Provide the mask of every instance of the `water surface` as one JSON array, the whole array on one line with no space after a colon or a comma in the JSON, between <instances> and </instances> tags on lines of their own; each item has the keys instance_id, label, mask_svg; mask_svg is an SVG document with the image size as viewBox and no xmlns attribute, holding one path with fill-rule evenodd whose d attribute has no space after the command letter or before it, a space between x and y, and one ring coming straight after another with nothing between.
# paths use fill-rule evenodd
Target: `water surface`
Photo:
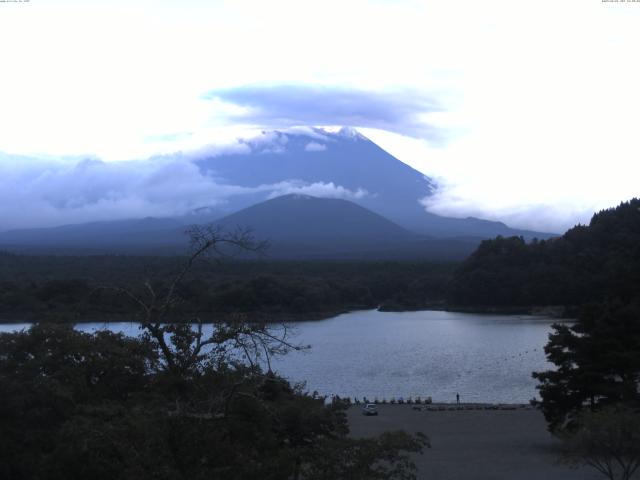
<instances>
[{"instance_id":1,"label":"water surface","mask_svg":"<svg viewBox=\"0 0 640 480\"><path fill-rule=\"evenodd\" d=\"M436 401L455 401L456 392L460 394L461 401L502 402L526 402L537 394L531 372L549 369L543 350L555 319L539 316L477 314L434 311L402 312L380 312L372 310L352 312L321 321L289 323L294 329L297 343L312 346L308 351L291 353L272 362L273 369L294 382L305 381L307 390L329 395L376 398L430 396ZM136 336L139 332L137 323L86 323L77 325L78 330L89 331L105 328ZM9 331L28 327L28 324L0 325L0 331Z\"/></svg>"}]
</instances>

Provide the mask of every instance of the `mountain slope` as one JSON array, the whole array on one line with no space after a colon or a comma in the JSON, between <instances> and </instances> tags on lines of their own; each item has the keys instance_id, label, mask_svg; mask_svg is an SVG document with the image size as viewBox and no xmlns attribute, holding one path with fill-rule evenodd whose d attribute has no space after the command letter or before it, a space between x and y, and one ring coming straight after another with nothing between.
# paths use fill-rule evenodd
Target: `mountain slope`
<instances>
[{"instance_id":1,"label":"mountain slope","mask_svg":"<svg viewBox=\"0 0 640 480\"><path fill-rule=\"evenodd\" d=\"M12 230L0 233L0 247L9 248L15 250L35 250L81 252L117 252L134 248L138 251L144 249L157 249L161 247L170 248L185 242L182 232L184 225L176 219L147 217L149 218L75 224L49 228L28 229Z\"/></svg>"},{"instance_id":2,"label":"mountain slope","mask_svg":"<svg viewBox=\"0 0 640 480\"><path fill-rule=\"evenodd\" d=\"M271 132L240 145L236 152L196 160L196 166L208 178L214 179L213 186L229 193L222 201L218 192L211 192L212 205L204 205L185 215L173 218L152 218L69 225L45 229L16 230L0 233L0 247L25 250L51 248L72 252L76 250L106 252L121 251L174 253L184 251L185 239L183 232L185 225L218 221L226 225L241 224L255 228L259 236L274 239L279 246L288 244L288 252L334 254L342 252L394 250L394 255L423 256L429 248L434 258L446 256L460 246L456 258L471 251L469 244L477 245L481 240L499 235L547 238L548 234L511 229L502 223L472 218L461 219L442 217L426 212L419 200L434 192L434 183L422 174L392 156L354 130L346 129L333 133L318 129L283 132ZM266 201L257 214L239 211ZM305 201L293 204L287 194L301 194ZM341 232L339 242L331 235L325 238L325 232ZM273 203L271 199L279 196L289 199ZM320 197L327 202L311 200L309 196ZM298 223L290 223L291 218L299 218Z\"/></svg>"},{"instance_id":3,"label":"mountain slope","mask_svg":"<svg viewBox=\"0 0 640 480\"><path fill-rule=\"evenodd\" d=\"M417 238L419 236L408 231L379 215L349 201L337 199L318 198L306 195L290 194L265 201L259 204L249 207L215 222L226 228L241 227L246 226L251 228L258 238L314 241L321 242L327 239L339 238L351 241L397 241Z\"/></svg>"},{"instance_id":4,"label":"mountain slope","mask_svg":"<svg viewBox=\"0 0 640 480\"><path fill-rule=\"evenodd\" d=\"M365 137L351 129L345 128L334 134L317 128L309 132L271 132L260 139L244 142L251 153L237 154L226 154L199 160L198 165L202 170L226 183L261 190L247 195L233 197L216 212L218 217L262 201L275 194L304 193L317 196L345 198L371 210L414 232L437 237L464 236L490 238L500 235L522 235L527 238L548 238L550 234L511 229L502 223L472 218L447 218L426 212L420 201L434 192L435 185L432 180L397 159Z\"/></svg>"},{"instance_id":5,"label":"mountain slope","mask_svg":"<svg viewBox=\"0 0 640 480\"><path fill-rule=\"evenodd\" d=\"M411 232L375 213L350 201L291 194L261 202L214 222L225 231L231 232L237 229L250 229L256 240L270 242L265 256L275 259L424 259L447 261L464 259L475 248L479 239L442 239L427 237ZM0 233L0 248L24 252L76 254L93 253L180 254L187 250L186 226L172 219L145 219L140 221L101 222L44 229L21 230Z\"/></svg>"},{"instance_id":6,"label":"mountain slope","mask_svg":"<svg viewBox=\"0 0 640 480\"><path fill-rule=\"evenodd\" d=\"M428 258L434 260L456 260L466 257L475 247L478 241L458 239L444 240L426 237L410 232L385 218L352 202L339 199L318 198L305 195L291 194L272 199L247 208L224 218L215 223L227 230L238 228L250 228L255 237L269 241L268 256L274 258L350 258L369 259Z\"/></svg>"}]
</instances>

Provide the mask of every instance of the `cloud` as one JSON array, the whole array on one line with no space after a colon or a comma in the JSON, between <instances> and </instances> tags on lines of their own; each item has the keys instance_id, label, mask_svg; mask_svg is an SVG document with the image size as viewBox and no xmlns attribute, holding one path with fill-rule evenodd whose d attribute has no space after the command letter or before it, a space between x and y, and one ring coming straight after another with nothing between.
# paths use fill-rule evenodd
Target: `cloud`
<instances>
[{"instance_id":1,"label":"cloud","mask_svg":"<svg viewBox=\"0 0 640 480\"><path fill-rule=\"evenodd\" d=\"M273 198L288 194L299 194L327 198L336 198L352 200L361 198L369 194L367 191L360 188L354 191L333 183L334 182L321 182L309 183L293 180L279 183L274 185L262 186L262 188L274 189L268 198Z\"/></svg>"},{"instance_id":2,"label":"cloud","mask_svg":"<svg viewBox=\"0 0 640 480\"><path fill-rule=\"evenodd\" d=\"M520 218L521 226L535 222L549 204L563 213L610 206L637 194L640 171L637 114L640 109L640 63L632 61L640 43L638 4L576 0L527 2L499 0L422 1L328 0L314 10L311 22L308 3L290 0L226 2L130 2L115 0L80 8L80 2L31 2L28 8L3 8L0 17L0 41L9 47L2 52L3 77L0 92L0 150L26 154L91 154L106 160L128 160L205 146L223 131L248 124L273 126L342 124L375 128L430 140L446 137L434 150L402 142L376 143L427 175L446 178L451 189L432 210L460 215L513 215L531 206L531 222ZM6 207L0 203L0 225L21 215L6 215ZM2 186L22 199L6 178L0 178ZM46 221L57 221L57 210L47 214L39 212Z\"/></svg>"},{"instance_id":3,"label":"cloud","mask_svg":"<svg viewBox=\"0 0 640 480\"><path fill-rule=\"evenodd\" d=\"M327 149L326 145L315 142L309 142L305 147L305 151L314 152L324 151Z\"/></svg>"},{"instance_id":4,"label":"cloud","mask_svg":"<svg viewBox=\"0 0 640 480\"><path fill-rule=\"evenodd\" d=\"M197 206L219 204L226 196L242 193L242 188L217 184L214 179L201 173L197 166L189 161L177 159L158 159L144 161L109 163L93 159L77 162L48 162L38 161L0 164L0 229L58 225L62 224L136 217L177 215Z\"/></svg>"},{"instance_id":5,"label":"cloud","mask_svg":"<svg viewBox=\"0 0 640 480\"><path fill-rule=\"evenodd\" d=\"M420 202L428 212L447 217L464 218L471 216L484 219L504 222L511 227L551 233L563 233L568 229L579 223L588 224L594 212L604 207L597 205L593 200L578 204L574 201L564 201L556 200L546 203L539 202L501 203L499 199L492 198L488 195L470 195L466 192L468 185L453 186L442 182L432 196L422 198Z\"/></svg>"},{"instance_id":6,"label":"cloud","mask_svg":"<svg viewBox=\"0 0 640 480\"><path fill-rule=\"evenodd\" d=\"M195 162L199 156L215 154L217 150L211 149L194 155L181 153L139 161L107 162L97 159L46 159L0 155L0 231L19 228L46 227L67 224L133 218L179 216L204 207L225 206L238 197L251 196L252 202L258 200L293 193L332 198L359 199L368 193L364 189L351 190L331 182L308 183L295 179L252 187L228 184L211 173L203 171ZM284 147L283 141L266 134L259 138L260 148L280 148ZM240 156L247 150L231 149ZM269 138L273 140L270 147Z\"/></svg>"},{"instance_id":7,"label":"cloud","mask_svg":"<svg viewBox=\"0 0 640 480\"><path fill-rule=\"evenodd\" d=\"M382 129L435 141L441 140L440 132L424 120L425 114L441 110L436 101L415 89L384 91L371 91L340 87L306 85L302 84L280 85L254 85L212 90L204 98L239 106L235 114L230 113L230 120L273 128L279 128L294 125L312 126L323 125L344 125Z\"/></svg>"}]
</instances>

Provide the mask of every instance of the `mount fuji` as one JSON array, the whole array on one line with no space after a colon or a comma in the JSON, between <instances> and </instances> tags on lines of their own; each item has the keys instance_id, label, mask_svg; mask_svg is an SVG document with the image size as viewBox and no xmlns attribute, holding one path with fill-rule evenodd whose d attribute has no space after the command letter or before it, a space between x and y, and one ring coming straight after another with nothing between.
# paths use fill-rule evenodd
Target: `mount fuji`
<instances>
[{"instance_id":1,"label":"mount fuji","mask_svg":"<svg viewBox=\"0 0 640 480\"><path fill-rule=\"evenodd\" d=\"M436 215L426 211L420 200L433 194L436 188L435 182L420 172L405 164L353 129L346 127L334 133L319 129L278 132L264 132L262 137L244 142L251 154L226 154L198 160L197 163L202 170L230 184L258 189L265 185L282 186L281 190L275 189L233 198L213 215L219 217L281 194L296 193L349 200L373 211L414 232L435 237L467 237L492 238L498 235L549 238L552 234L508 228L504 223L473 218L453 218Z\"/></svg>"},{"instance_id":2,"label":"mount fuji","mask_svg":"<svg viewBox=\"0 0 640 480\"><path fill-rule=\"evenodd\" d=\"M236 149L188 159L204 179L214 179L213 185L232 194L177 216L137 218L66 225L50 228L11 230L0 233L0 248L25 251L175 253L184 251L186 240L182 233L187 225L201 223L217 223L222 226L248 228L274 241L274 257L362 257L364 251L395 258L418 256L426 258L463 258L482 240L500 235L547 238L552 234L513 229L500 222L471 218L447 218L427 212L420 201L434 193L436 185L431 179L397 159L353 129L344 128L336 132L319 129L296 129L268 132L249 140L239 140Z\"/></svg>"}]
</instances>

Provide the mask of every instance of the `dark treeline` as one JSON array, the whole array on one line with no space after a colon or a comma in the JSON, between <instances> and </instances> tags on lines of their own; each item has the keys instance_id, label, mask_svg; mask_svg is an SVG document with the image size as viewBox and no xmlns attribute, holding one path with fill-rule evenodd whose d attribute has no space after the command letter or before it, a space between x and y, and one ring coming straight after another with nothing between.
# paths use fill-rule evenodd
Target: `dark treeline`
<instances>
[{"instance_id":1,"label":"dark treeline","mask_svg":"<svg viewBox=\"0 0 640 480\"><path fill-rule=\"evenodd\" d=\"M434 307L463 308L529 307L555 305L573 307L612 298L628 303L640 290L640 200L634 199L615 208L596 213L588 226L577 225L559 238L526 242L521 237L499 238L483 242L463 264L424 262L231 261L199 263L179 289L183 304L180 315L195 314L202 316L240 312L285 318L316 318L352 309L381 307L388 310L404 310ZM174 273L185 258L107 255L99 256L34 256L0 253L0 318L7 320L86 320L106 318L129 318L136 306L113 290L100 288L104 286L134 286L144 278L160 288Z\"/></svg>"},{"instance_id":2,"label":"dark treeline","mask_svg":"<svg viewBox=\"0 0 640 480\"><path fill-rule=\"evenodd\" d=\"M181 285L179 293L183 302L177 313L182 316L195 313L205 319L214 315L241 312L283 318L315 318L357 308L415 309L442 304L446 295L446 288L456 265L422 262L293 262L212 260L199 263ZM137 306L118 292L104 286L125 286L129 288L140 288L141 279L147 279L160 289L185 260L181 257L80 256L31 256L0 253L0 318L15 320L77 321L107 318L130 318Z\"/></svg>"},{"instance_id":3,"label":"dark treeline","mask_svg":"<svg viewBox=\"0 0 640 480\"><path fill-rule=\"evenodd\" d=\"M292 343L286 328L236 315L213 323L210 333L204 333L201 322L167 322L170 318L182 317L179 311L169 314L186 299L180 287L207 252L217 252L220 245L234 244L249 252L255 248L249 239L208 230L195 234L193 252L173 274L162 279L167 285L156 285L143 279L141 293L132 287L120 287L119 293L131 300L140 313L141 333L136 339L104 330L90 334L76 331L71 324L36 323L27 330L0 334L0 478L9 480L54 479L201 479L248 480L252 479L335 480L415 479L416 467L410 457L430 444L426 435L391 431L374 438L358 439L350 437L346 414L347 403L334 397L328 406L323 397L306 392L304 385L292 385L271 371L269 358L306 347Z\"/></svg>"},{"instance_id":4,"label":"dark treeline","mask_svg":"<svg viewBox=\"0 0 640 480\"><path fill-rule=\"evenodd\" d=\"M560 305L577 306L596 301L615 298L626 304L640 292L640 200L634 199L617 207L594 214L588 226L579 225L569 230L561 237L527 243L520 237L502 238L484 241L479 247L459 268L450 286L449 297L450 302L457 305L518 305L522 306L541 305Z\"/></svg>"}]
</instances>

